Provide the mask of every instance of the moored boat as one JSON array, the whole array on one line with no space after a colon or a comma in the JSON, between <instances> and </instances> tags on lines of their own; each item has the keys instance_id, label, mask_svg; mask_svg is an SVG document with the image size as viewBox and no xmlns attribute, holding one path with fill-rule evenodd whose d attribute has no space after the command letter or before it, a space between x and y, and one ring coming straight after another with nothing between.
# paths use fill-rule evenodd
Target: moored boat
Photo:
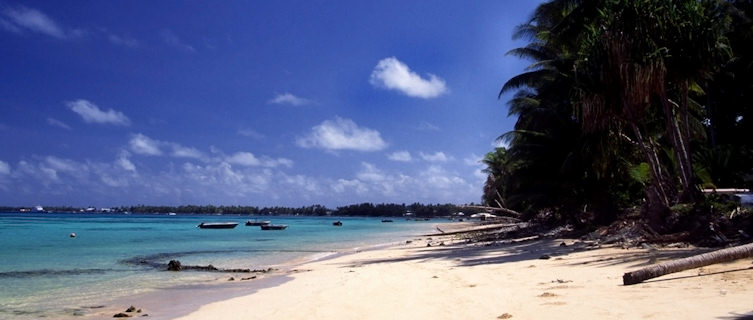
<instances>
[{"instance_id":1,"label":"moored boat","mask_svg":"<svg viewBox=\"0 0 753 320\"><path fill-rule=\"evenodd\" d=\"M280 225L268 224L266 225L262 225L260 226L261 230L283 230L287 228L289 226L285 225Z\"/></svg>"},{"instance_id":2,"label":"moored boat","mask_svg":"<svg viewBox=\"0 0 753 320\"><path fill-rule=\"evenodd\" d=\"M198 225L199 228L206 229L230 229L235 228L238 224L239 223L231 222L211 222L207 223L203 222Z\"/></svg>"},{"instance_id":3,"label":"moored boat","mask_svg":"<svg viewBox=\"0 0 753 320\"><path fill-rule=\"evenodd\" d=\"M267 220L249 220L244 224L247 226L258 226L269 225L271 222Z\"/></svg>"}]
</instances>

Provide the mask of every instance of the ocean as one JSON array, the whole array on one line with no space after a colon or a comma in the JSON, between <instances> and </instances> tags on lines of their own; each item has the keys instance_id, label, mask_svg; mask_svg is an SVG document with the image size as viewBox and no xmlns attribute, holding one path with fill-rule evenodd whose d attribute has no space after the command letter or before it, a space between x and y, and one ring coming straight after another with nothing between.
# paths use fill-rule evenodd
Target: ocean
<instances>
[{"instance_id":1,"label":"ocean","mask_svg":"<svg viewBox=\"0 0 753 320\"><path fill-rule=\"evenodd\" d=\"M290 226L284 231L263 231L258 227L246 227L243 222L257 218L252 216L210 215L170 215L38 213L0 213L0 318L23 319L51 318L75 314L78 310L100 306L116 299L189 284L209 284L218 282L218 272L165 272L166 264L175 258L185 265L211 265L225 269L267 269L302 261L322 258L347 249L364 248L381 244L402 242L416 235L431 232L434 224L430 222L396 219L391 223L382 223L380 218L263 216L258 219ZM238 222L235 229L201 229L196 226L202 222ZM344 222L342 227L333 226L332 222L338 220Z\"/></svg>"}]
</instances>

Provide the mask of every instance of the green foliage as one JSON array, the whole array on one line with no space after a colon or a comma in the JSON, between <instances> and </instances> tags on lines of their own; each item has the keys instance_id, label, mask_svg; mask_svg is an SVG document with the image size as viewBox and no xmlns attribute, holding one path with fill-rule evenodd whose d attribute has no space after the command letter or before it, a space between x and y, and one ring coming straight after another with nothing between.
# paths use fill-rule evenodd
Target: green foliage
<instances>
[{"instance_id":1,"label":"green foliage","mask_svg":"<svg viewBox=\"0 0 753 320\"><path fill-rule=\"evenodd\" d=\"M515 37L530 41L525 47L511 50L508 55L531 60L530 68L503 84L500 94L515 92L508 102L510 115L518 117L514 130L501 135L509 145L502 154L497 150L487 155L487 182L484 192L484 203L497 200L529 217L544 215L555 220L579 220L587 212L597 220L607 221L622 209L643 202L651 209L644 212L664 214L672 204L686 204L671 208L680 214L690 208L700 212L705 203L696 186L750 187L753 174L753 107L746 101L753 101L753 18L753 5L750 1L680 0L600 0L594 1L552 0L541 4L528 22L516 28Z\"/></svg>"}]
</instances>

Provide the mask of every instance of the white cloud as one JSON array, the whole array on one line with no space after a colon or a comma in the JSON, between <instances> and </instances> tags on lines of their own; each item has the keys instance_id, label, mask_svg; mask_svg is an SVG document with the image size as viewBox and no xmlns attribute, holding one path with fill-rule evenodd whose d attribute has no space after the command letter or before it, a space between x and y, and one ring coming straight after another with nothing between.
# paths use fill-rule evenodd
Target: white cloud
<instances>
[{"instance_id":1,"label":"white cloud","mask_svg":"<svg viewBox=\"0 0 753 320\"><path fill-rule=\"evenodd\" d=\"M71 130L71 127L63 122L59 120L49 117L46 120L49 125L54 126L68 130Z\"/></svg>"},{"instance_id":2,"label":"white cloud","mask_svg":"<svg viewBox=\"0 0 753 320\"><path fill-rule=\"evenodd\" d=\"M0 161L0 175L6 175L10 174L10 168L9 164L1 160Z\"/></svg>"},{"instance_id":3,"label":"white cloud","mask_svg":"<svg viewBox=\"0 0 753 320\"><path fill-rule=\"evenodd\" d=\"M131 151L138 154L158 156L163 154L161 150L159 146L160 142L152 139L144 135L139 133L140 134L133 135L129 142Z\"/></svg>"},{"instance_id":4,"label":"white cloud","mask_svg":"<svg viewBox=\"0 0 753 320\"><path fill-rule=\"evenodd\" d=\"M258 158L252 153L248 152L238 152L230 156L225 159L228 163L241 165L244 166L258 166L267 167L271 168L281 166L292 167L293 161L288 159L282 158L275 159L265 156Z\"/></svg>"},{"instance_id":5,"label":"white cloud","mask_svg":"<svg viewBox=\"0 0 753 320\"><path fill-rule=\"evenodd\" d=\"M426 98L433 98L442 95L448 91L444 80L432 74L428 74L428 79L425 79L411 70L408 66L394 57L390 57L381 60L374 69L370 78L371 85L382 87L393 90L397 90L411 97Z\"/></svg>"},{"instance_id":6,"label":"white cloud","mask_svg":"<svg viewBox=\"0 0 753 320\"><path fill-rule=\"evenodd\" d=\"M246 166L257 166L261 164L260 160L255 157L252 153L248 152L237 152L231 156L226 159L229 163L241 165Z\"/></svg>"},{"instance_id":7,"label":"white cloud","mask_svg":"<svg viewBox=\"0 0 753 320\"><path fill-rule=\"evenodd\" d=\"M311 103L311 101L307 99L298 97L290 93L285 93L283 94L277 94L274 98L269 100L268 103L275 104L286 104L290 105L297 106L307 105Z\"/></svg>"},{"instance_id":8,"label":"white cloud","mask_svg":"<svg viewBox=\"0 0 753 320\"><path fill-rule=\"evenodd\" d=\"M422 152L421 151L420 156L420 157L426 161L433 162L445 162L449 160L449 158L442 152L437 152L433 154L426 154Z\"/></svg>"},{"instance_id":9,"label":"white cloud","mask_svg":"<svg viewBox=\"0 0 753 320\"><path fill-rule=\"evenodd\" d=\"M121 36L113 34L108 34L107 39L113 44L117 45L131 48L135 48L139 46L139 42L135 39L128 36Z\"/></svg>"},{"instance_id":10,"label":"white cloud","mask_svg":"<svg viewBox=\"0 0 753 320\"><path fill-rule=\"evenodd\" d=\"M63 28L59 26L56 22L40 11L35 9L20 6L16 8L7 8L2 12L10 21L3 20L3 26L8 30L14 32L19 33L23 30L39 33L59 39L64 39L68 37Z\"/></svg>"},{"instance_id":11,"label":"white cloud","mask_svg":"<svg viewBox=\"0 0 753 320\"><path fill-rule=\"evenodd\" d=\"M88 101L83 99L78 100L65 103L71 110L81 116L84 121L88 123L110 124L127 126L130 125L130 119L121 112L110 109L106 111L102 111L99 107Z\"/></svg>"},{"instance_id":12,"label":"white cloud","mask_svg":"<svg viewBox=\"0 0 753 320\"><path fill-rule=\"evenodd\" d=\"M185 43L176 35L171 30L167 29L163 29L160 31L160 35L165 43L171 46L185 50L190 52L194 52L196 51L193 46L189 45Z\"/></svg>"},{"instance_id":13,"label":"white cloud","mask_svg":"<svg viewBox=\"0 0 753 320\"><path fill-rule=\"evenodd\" d=\"M412 161L412 157L410 153L407 151L398 151L388 155L388 159L393 161L408 162Z\"/></svg>"},{"instance_id":14,"label":"white cloud","mask_svg":"<svg viewBox=\"0 0 753 320\"><path fill-rule=\"evenodd\" d=\"M123 151L121 154L115 162L119 167L126 171L132 172L136 172L136 166L131 162L129 158L130 154L126 151Z\"/></svg>"},{"instance_id":15,"label":"white cloud","mask_svg":"<svg viewBox=\"0 0 753 320\"><path fill-rule=\"evenodd\" d=\"M356 179L349 180L347 179L338 179L331 187L335 192L340 193L344 193L352 189L356 194L360 195L368 193L368 187L362 182Z\"/></svg>"},{"instance_id":16,"label":"white cloud","mask_svg":"<svg viewBox=\"0 0 753 320\"><path fill-rule=\"evenodd\" d=\"M245 128L243 129L239 129L237 133L240 135L252 138L253 139L260 140L265 138L265 135L256 131L252 129Z\"/></svg>"},{"instance_id":17,"label":"white cloud","mask_svg":"<svg viewBox=\"0 0 753 320\"><path fill-rule=\"evenodd\" d=\"M176 143L170 143L173 150L171 154L172 156L182 158L190 158L201 159L205 156L200 151L194 148L190 147L185 147Z\"/></svg>"},{"instance_id":18,"label":"white cloud","mask_svg":"<svg viewBox=\"0 0 753 320\"><path fill-rule=\"evenodd\" d=\"M307 136L296 141L298 145L305 148L319 148L329 150L346 150L369 151L376 151L381 150L387 147L387 143L382 139L379 132L372 129L359 127L356 123L349 119L345 119L338 117L334 120L327 120L312 128L311 133Z\"/></svg>"}]
</instances>

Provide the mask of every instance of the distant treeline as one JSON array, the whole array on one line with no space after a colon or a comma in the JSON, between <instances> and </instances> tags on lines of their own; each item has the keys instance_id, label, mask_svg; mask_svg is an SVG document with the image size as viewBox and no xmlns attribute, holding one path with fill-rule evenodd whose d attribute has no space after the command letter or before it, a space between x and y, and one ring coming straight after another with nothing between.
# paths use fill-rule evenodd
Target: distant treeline
<instances>
[{"instance_id":1,"label":"distant treeline","mask_svg":"<svg viewBox=\"0 0 753 320\"><path fill-rule=\"evenodd\" d=\"M283 207L231 206L197 205L167 206L138 205L107 208L96 208L92 207L80 208L67 206L61 207L44 207L44 212L119 212L142 213L169 213L192 214L227 214L250 215L289 215L322 216L328 215L339 216L386 216L391 217L407 215L418 217L425 217L448 216L457 212L476 213L479 209L471 209L452 204L428 204L414 203L409 205L403 204L382 204L362 203L330 209L322 205L315 205L299 207ZM0 212L36 212L34 207L7 207L0 206Z\"/></svg>"}]
</instances>

